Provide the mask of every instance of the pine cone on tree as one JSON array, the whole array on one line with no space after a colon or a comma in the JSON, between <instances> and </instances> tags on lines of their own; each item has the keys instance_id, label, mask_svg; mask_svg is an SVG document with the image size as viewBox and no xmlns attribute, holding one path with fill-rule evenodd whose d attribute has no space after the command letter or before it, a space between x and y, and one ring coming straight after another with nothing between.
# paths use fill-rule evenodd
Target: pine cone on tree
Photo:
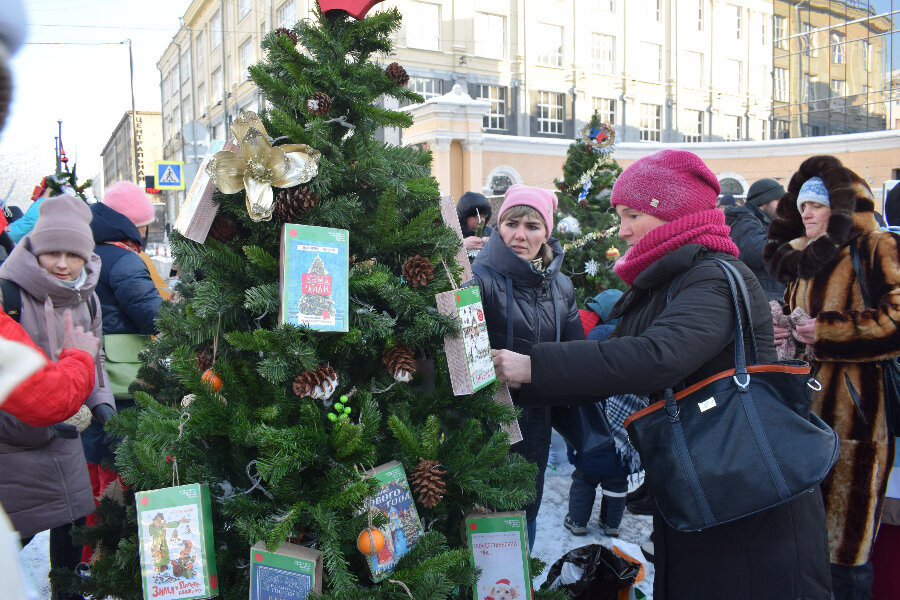
<instances>
[{"instance_id":1,"label":"pine cone on tree","mask_svg":"<svg viewBox=\"0 0 900 600\"><path fill-rule=\"evenodd\" d=\"M390 348L384 350L382 356L382 361L396 381L401 382L409 382L416 370L416 363L412 349L408 346L404 344L398 344Z\"/></svg>"},{"instance_id":2,"label":"pine cone on tree","mask_svg":"<svg viewBox=\"0 0 900 600\"><path fill-rule=\"evenodd\" d=\"M334 392L338 384L338 376L335 370L329 364L323 364L315 369L306 371L302 373L294 379L292 386L294 394L299 397L310 397L314 399L328 399Z\"/></svg>"},{"instance_id":3,"label":"pine cone on tree","mask_svg":"<svg viewBox=\"0 0 900 600\"><path fill-rule=\"evenodd\" d=\"M284 35L290 38L295 45L298 41L298 37L294 32L289 29L282 27L280 27L275 30L275 35Z\"/></svg>"},{"instance_id":4,"label":"pine cone on tree","mask_svg":"<svg viewBox=\"0 0 900 600\"><path fill-rule=\"evenodd\" d=\"M325 92L316 92L306 99L306 108L312 114L321 116L326 114L330 111L331 105L331 98Z\"/></svg>"},{"instance_id":5,"label":"pine cone on tree","mask_svg":"<svg viewBox=\"0 0 900 600\"><path fill-rule=\"evenodd\" d=\"M408 479L413 491L417 496L417 501L426 508L433 508L442 501L446 487L446 483L443 478L446 473L441 464L436 461L420 458L418 463Z\"/></svg>"},{"instance_id":6,"label":"pine cone on tree","mask_svg":"<svg viewBox=\"0 0 900 600\"><path fill-rule=\"evenodd\" d=\"M222 243L228 243L236 236L239 231L240 226L236 218L230 214L218 213L211 224L208 236Z\"/></svg>"},{"instance_id":7,"label":"pine cone on tree","mask_svg":"<svg viewBox=\"0 0 900 600\"><path fill-rule=\"evenodd\" d=\"M276 220L283 222L298 222L302 214L314 207L318 200L318 196L305 185L301 185L290 188L280 189L277 194L273 214Z\"/></svg>"},{"instance_id":8,"label":"pine cone on tree","mask_svg":"<svg viewBox=\"0 0 900 600\"><path fill-rule=\"evenodd\" d=\"M386 68L385 72L388 78L398 86L401 87L405 86L409 81L409 77L406 70L397 62L393 62Z\"/></svg>"},{"instance_id":9,"label":"pine cone on tree","mask_svg":"<svg viewBox=\"0 0 900 600\"><path fill-rule=\"evenodd\" d=\"M402 266L402 274L404 279L408 282L411 287L418 287L426 285L434 278L434 268L428 258L417 255L406 260Z\"/></svg>"},{"instance_id":10,"label":"pine cone on tree","mask_svg":"<svg viewBox=\"0 0 900 600\"><path fill-rule=\"evenodd\" d=\"M580 200L579 199L579 204L580 208L585 209L587 209L589 205L589 201L585 198Z\"/></svg>"}]
</instances>

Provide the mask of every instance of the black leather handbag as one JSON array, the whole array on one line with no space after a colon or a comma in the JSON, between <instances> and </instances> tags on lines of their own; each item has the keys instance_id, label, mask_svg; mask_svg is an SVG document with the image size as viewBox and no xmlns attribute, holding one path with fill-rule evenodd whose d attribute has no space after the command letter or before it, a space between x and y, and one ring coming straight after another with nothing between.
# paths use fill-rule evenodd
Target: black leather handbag
<instances>
[{"instance_id":1,"label":"black leather handbag","mask_svg":"<svg viewBox=\"0 0 900 600\"><path fill-rule=\"evenodd\" d=\"M724 260L714 259L726 275L731 290L734 312L735 369L722 372L674 394L671 388L666 390L665 399L631 415L625 423L631 441L640 454L648 485L662 516L671 527L681 531L699 531L773 508L812 490L825 478L838 457L839 439L832 429L810 410L811 392L821 387L810 375L810 365L802 360L756 365L756 344L750 328L750 355L751 365L747 365L738 289L750 324L750 300L742 275Z\"/></svg>"},{"instance_id":2,"label":"black leather handbag","mask_svg":"<svg viewBox=\"0 0 900 600\"><path fill-rule=\"evenodd\" d=\"M892 436L900 436L900 365L897 358L878 361L882 369L883 383L883 390L886 423ZM856 239L852 239L850 246L850 254L853 267L860 286L861 295L867 308L878 308L873 304L866 282L862 276L860 259Z\"/></svg>"}]
</instances>

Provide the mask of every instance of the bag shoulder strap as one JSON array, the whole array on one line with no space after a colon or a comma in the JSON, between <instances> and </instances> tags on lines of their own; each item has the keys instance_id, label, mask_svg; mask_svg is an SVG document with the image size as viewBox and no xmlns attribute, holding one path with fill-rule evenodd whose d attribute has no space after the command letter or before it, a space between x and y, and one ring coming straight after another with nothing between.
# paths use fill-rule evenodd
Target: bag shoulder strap
<instances>
[{"instance_id":1,"label":"bag shoulder strap","mask_svg":"<svg viewBox=\"0 0 900 600\"><path fill-rule=\"evenodd\" d=\"M864 303L867 308L874 308L871 298L869 294L868 287L862 273L862 267L856 237L851 242L849 248L852 265L857 279L859 283L861 295Z\"/></svg>"},{"instance_id":2,"label":"bag shoulder strap","mask_svg":"<svg viewBox=\"0 0 900 600\"><path fill-rule=\"evenodd\" d=\"M16 322L20 322L21 310L21 291L18 285L13 281L6 279L0 279L0 303L7 314Z\"/></svg>"}]
</instances>

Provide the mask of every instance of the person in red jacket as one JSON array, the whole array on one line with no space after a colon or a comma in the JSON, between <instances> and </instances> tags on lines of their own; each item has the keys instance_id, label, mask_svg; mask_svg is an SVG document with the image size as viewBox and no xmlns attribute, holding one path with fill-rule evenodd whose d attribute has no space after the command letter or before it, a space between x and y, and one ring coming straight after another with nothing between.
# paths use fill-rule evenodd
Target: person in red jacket
<instances>
[{"instance_id":1,"label":"person in red jacket","mask_svg":"<svg viewBox=\"0 0 900 600\"><path fill-rule=\"evenodd\" d=\"M47 426L64 421L76 413L93 390L94 380L95 358L100 346L100 340L91 333L83 331L82 327L73 327L69 310L64 315L65 336L58 362L51 362L40 348L35 345L22 327L4 312L0 311L0 396L1 410L11 414L28 425L39 427Z\"/></svg>"}]
</instances>

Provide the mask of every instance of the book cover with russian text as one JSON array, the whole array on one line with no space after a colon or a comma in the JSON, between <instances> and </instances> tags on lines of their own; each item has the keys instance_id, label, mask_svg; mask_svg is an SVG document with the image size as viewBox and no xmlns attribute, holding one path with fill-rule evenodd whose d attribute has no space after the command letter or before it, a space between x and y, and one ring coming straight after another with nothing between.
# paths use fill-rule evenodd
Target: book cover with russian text
<instances>
[{"instance_id":1,"label":"book cover with russian text","mask_svg":"<svg viewBox=\"0 0 900 600\"><path fill-rule=\"evenodd\" d=\"M251 547L250 566L250 600L305 600L311 592L322 593L322 559L320 551L287 542L282 543L275 551L268 551L262 541Z\"/></svg>"},{"instance_id":2,"label":"book cover with russian text","mask_svg":"<svg viewBox=\"0 0 900 600\"><path fill-rule=\"evenodd\" d=\"M533 598L533 591L531 586L530 557L528 546L526 517L523 511L514 512L482 513L473 513L467 516L465 523L468 544L474 563L481 571L474 595L474 600L487 600L500 597L519 598Z\"/></svg>"}]
</instances>

